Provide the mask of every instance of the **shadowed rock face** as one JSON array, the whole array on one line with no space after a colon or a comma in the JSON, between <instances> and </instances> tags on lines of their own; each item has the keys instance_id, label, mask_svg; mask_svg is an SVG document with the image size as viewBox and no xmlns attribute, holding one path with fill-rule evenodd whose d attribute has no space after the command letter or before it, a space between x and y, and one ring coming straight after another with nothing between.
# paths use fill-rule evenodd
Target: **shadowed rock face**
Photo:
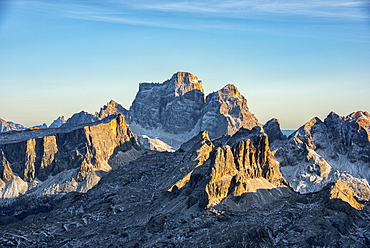
<instances>
[{"instance_id":1,"label":"shadowed rock face","mask_svg":"<svg viewBox=\"0 0 370 248\"><path fill-rule=\"evenodd\" d=\"M149 152L131 163L113 170L100 181L98 185L84 194L73 192L67 194L36 198L27 194L18 198L10 205L0 205L0 247L15 246L21 241L20 247L116 247L280 247L368 247L370 242L368 235L370 227L368 202L364 204L364 210L358 211L345 202L336 198L344 188L339 187L340 192L333 190L332 184L318 192L301 195L285 187L266 188L267 182L272 186L273 179L280 177L267 164L273 165L269 155L267 138L258 127L253 130L243 129L234 135L211 142L206 132L201 132L175 152ZM244 187L242 180L235 178L239 176L246 176L246 188L254 186L255 190L242 193L234 189ZM191 172L190 180L179 182ZM227 191L227 196L221 200L224 195L226 185L231 185ZM178 185L169 192L166 190L172 185ZM230 177L236 179L229 184ZM350 197L350 191L345 194Z\"/></svg>"},{"instance_id":2,"label":"shadowed rock face","mask_svg":"<svg viewBox=\"0 0 370 248\"><path fill-rule=\"evenodd\" d=\"M228 85L221 89L208 95L205 99L202 83L197 77L189 73L183 72L178 72L170 79L161 84L159 83L141 83L135 99L129 111L129 124L135 134L146 135L150 138L158 138L177 149L185 142L199 133L204 130L208 132L211 139L224 135L231 135L241 128L247 128L251 129L255 126L261 126L256 117L250 112L245 99L234 85Z\"/></svg>"},{"instance_id":3,"label":"shadowed rock face","mask_svg":"<svg viewBox=\"0 0 370 248\"><path fill-rule=\"evenodd\" d=\"M274 118L270 120L263 126L264 131L268 136L269 142L271 147L273 148L270 150L275 150L275 147L281 146L283 142L287 140L287 139L286 135L283 134L280 128L280 122L278 119Z\"/></svg>"},{"instance_id":4,"label":"shadowed rock face","mask_svg":"<svg viewBox=\"0 0 370 248\"><path fill-rule=\"evenodd\" d=\"M9 144L4 141L0 144L0 172L2 197L13 197L25 193L24 187L25 183L30 185L27 190L34 188L37 189L37 184L43 185L54 177L70 171L72 175L66 177L67 182L56 181L55 184L61 184L66 183L67 185L57 187L60 189L53 189L53 193L74 191L75 190L85 192L97 183L100 179L99 172L108 172L111 168L108 161L113 154L119 151L123 152L133 149L140 149L126 123L122 115L117 115L90 125L71 128L23 131L22 133L14 133L13 136L20 136L12 138L8 136ZM22 191L17 190L15 186L11 187L9 185L15 181L21 184ZM44 189L44 193L48 190Z\"/></svg>"},{"instance_id":5,"label":"shadowed rock face","mask_svg":"<svg viewBox=\"0 0 370 248\"><path fill-rule=\"evenodd\" d=\"M66 121L64 117L65 116L61 116L59 117L52 122L49 127L50 128L58 128L62 126L62 125L66 123Z\"/></svg>"},{"instance_id":6,"label":"shadowed rock face","mask_svg":"<svg viewBox=\"0 0 370 248\"><path fill-rule=\"evenodd\" d=\"M204 104L204 97L202 83L197 77L189 73L179 72L172 76L172 78L161 84L155 83L141 83L138 92L130 109L130 118L129 123L133 122L147 129L152 129L161 128L165 133L177 134L181 132L190 132L195 126L200 116L202 108Z\"/></svg>"},{"instance_id":7,"label":"shadowed rock face","mask_svg":"<svg viewBox=\"0 0 370 248\"><path fill-rule=\"evenodd\" d=\"M260 128L254 128L253 130L243 129L233 136L229 136L218 141L216 147L212 144L206 151L207 159L204 160L186 176L187 182L176 188L180 188L185 195L188 195L188 207L190 207L199 201L199 206L204 207L210 207L219 203L228 196L239 196L247 192L254 192L258 189L271 189L280 186L285 186L285 181L281 176L278 164L272 155L269 148L268 138L266 134L262 132Z\"/></svg>"},{"instance_id":8,"label":"shadowed rock face","mask_svg":"<svg viewBox=\"0 0 370 248\"><path fill-rule=\"evenodd\" d=\"M333 112L328 115L323 122L318 118L314 118L308 122L291 135L282 147L277 150L275 155L280 163L283 175L295 190L304 193L318 191L328 184L339 180L345 183L354 193L357 198L364 200L370 200L370 188L369 184L370 176L370 150L369 133L370 119L368 113L359 111L344 117L338 115Z\"/></svg>"}]
</instances>

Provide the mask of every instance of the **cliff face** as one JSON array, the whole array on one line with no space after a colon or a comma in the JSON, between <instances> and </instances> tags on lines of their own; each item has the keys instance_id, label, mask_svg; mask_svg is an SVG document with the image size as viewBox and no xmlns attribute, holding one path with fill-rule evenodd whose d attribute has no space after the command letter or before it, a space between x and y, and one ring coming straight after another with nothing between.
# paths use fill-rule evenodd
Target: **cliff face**
<instances>
[{"instance_id":1,"label":"cliff face","mask_svg":"<svg viewBox=\"0 0 370 248\"><path fill-rule=\"evenodd\" d=\"M95 185L100 179L101 173L109 171L111 167L108 163L111 156L119 151L124 152L132 149L136 151L140 149L126 123L122 115L117 115L90 125L77 128L68 128L41 130L31 130L20 133L14 133L14 138L8 136L8 142L4 139L0 144L0 159L1 163L0 170L1 195L3 198L10 197L14 197L24 193L29 190L45 194L75 191L85 192ZM64 181L59 181L58 179L63 178Z\"/></svg>"},{"instance_id":2,"label":"cliff face","mask_svg":"<svg viewBox=\"0 0 370 248\"><path fill-rule=\"evenodd\" d=\"M202 111L201 130L208 130L210 137L215 138L226 134L228 135L232 135L237 132L240 128L246 128L251 129L255 126L261 126L255 115L250 112L247 104L247 100L240 93L234 85L229 84L222 88L222 89L212 93L207 96L205 105Z\"/></svg>"},{"instance_id":3,"label":"cliff face","mask_svg":"<svg viewBox=\"0 0 370 248\"><path fill-rule=\"evenodd\" d=\"M172 78L161 84L153 83L141 83L137 94L129 112L130 117L129 122L137 124L146 129L162 129L165 133L176 134L186 132L190 132L195 126L200 116L201 110L204 104L204 97L202 83L197 77L189 73L179 72L172 76Z\"/></svg>"},{"instance_id":4,"label":"cliff face","mask_svg":"<svg viewBox=\"0 0 370 248\"><path fill-rule=\"evenodd\" d=\"M211 207L217 205L224 199L228 197L240 196L245 193L250 192L255 192L259 189L271 189L285 186L285 181L281 176L278 164L275 160L269 148L268 138L266 134L262 132L260 128L254 128L253 130L243 129L232 136L225 137L223 140L217 141L216 145L212 144L210 140L207 142L213 145L207 145L208 149L206 150L204 160L200 163L186 176L187 180L186 183L182 183L181 187L176 187L176 195L179 191L188 196L188 208L197 203L202 207Z\"/></svg>"},{"instance_id":5,"label":"cliff face","mask_svg":"<svg viewBox=\"0 0 370 248\"><path fill-rule=\"evenodd\" d=\"M158 138L176 149L203 130L208 131L211 138L218 137L222 135L231 135L241 128L251 128L257 125L261 126L256 117L250 112L245 99L234 85L228 85L218 91L211 93L205 98L202 83L197 77L189 73L183 72L178 72L170 79L161 84L159 83L144 83L140 84L139 90L128 114L130 127L136 135L145 135L153 139Z\"/></svg>"}]
</instances>

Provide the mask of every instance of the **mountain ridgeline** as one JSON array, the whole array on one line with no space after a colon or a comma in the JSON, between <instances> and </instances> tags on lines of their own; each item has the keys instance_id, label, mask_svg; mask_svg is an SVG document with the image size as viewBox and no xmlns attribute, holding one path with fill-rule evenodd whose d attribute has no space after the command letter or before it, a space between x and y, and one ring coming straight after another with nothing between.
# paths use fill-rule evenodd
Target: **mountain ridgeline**
<instances>
[{"instance_id":1,"label":"mountain ridgeline","mask_svg":"<svg viewBox=\"0 0 370 248\"><path fill-rule=\"evenodd\" d=\"M288 136L282 133L279 120L274 118L262 125L250 111L246 99L235 86L230 84L205 96L202 81L188 72L178 72L162 83L141 83L137 94L130 108L126 109L113 100L93 114L82 111L67 119L59 117L47 128L40 127L30 129L3 121L0 141L0 246L39 247L55 246L68 247L107 247L111 246L128 247L368 247L370 228L369 202L370 198L370 114L362 110L342 117L332 112L323 120L315 117Z\"/></svg>"}]
</instances>

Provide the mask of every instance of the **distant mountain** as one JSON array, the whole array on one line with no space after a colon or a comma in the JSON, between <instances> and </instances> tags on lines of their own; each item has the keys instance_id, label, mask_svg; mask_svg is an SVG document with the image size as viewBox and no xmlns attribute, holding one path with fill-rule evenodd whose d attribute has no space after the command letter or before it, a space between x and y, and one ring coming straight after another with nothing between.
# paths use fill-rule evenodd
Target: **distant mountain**
<instances>
[{"instance_id":1,"label":"distant mountain","mask_svg":"<svg viewBox=\"0 0 370 248\"><path fill-rule=\"evenodd\" d=\"M4 247L18 243L21 235L21 247L57 247L67 245L71 247L108 247L112 246L127 247L368 247L369 241L370 222L368 203L359 204L349 188L341 182L331 183L316 193L299 194L290 189L279 170L279 165L270 150L267 134L258 126L251 130L243 128L234 134L211 140L206 132L201 132L172 153L166 152L145 152L135 160L115 168L86 193L73 192L63 195L52 195L36 198L32 195L25 195L0 207L0 245ZM125 156L113 157L112 162L125 161ZM359 211L347 203L356 203L365 210Z\"/></svg>"},{"instance_id":2,"label":"distant mountain","mask_svg":"<svg viewBox=\"0 0 370 248\"><path fill-rule=\"evenodd\" d=\"M50 128L58 128L62 126L62 125L66 123L66 121L64 117L65 116L61 116L59 117L52 122L49 127Z\"/></svg>"},{"instance_id":3,"label":"distant mountain","mask_svg":"<svg viewBox=\"0 0 370 248\"><path fill-rule=\"evenodd\" d=\"M81 111L81 112L73 114L62 126L63 127L73 127L77 126L91 123L95 122L99 120L97 116L94 115L84 111Z\"/></svg>"},{"instance_id":4,"label":"distant mountain","mask_svg":"<svg viewBox=\"0 0 370 248\"><path fill-rule=\"evenodd\" d=\"M249 110L246 99L242 96L234 85L228 85L218 91L212 93L205 97L202 82L195 76L186 72L177 72L170 79L162 83L141 83L137 94L128 113L128 122L133 132L139 135L146 135L150 138L157 138L175 148L176 150L183 143L190 139L203 130L208 131L211 139L225 134L232 135L241 127L247 128L251 128L255 126L261 126L257 119Z\"/></svg>"},{"instance_id":5,"label":"distant mountain","mask_svg":"<svg viewBox=\"0 0 370 248\"><path fill-rule=\"evenodd\" d=\"M34 128L48 128L47 124L45 123L31 127Z\"/></svg>"},{"instance_id":6,"label":"distant mountain","mask_svg":"<svg viewBox=\"0 0 370 248\"><path fill-rule=\"evenodd\" d=\"M314 118L301 127L291 135L287 141L276 151L275 156L280 163L281 170L284 177L290 184L293 189L302 193L315 192L320 190L326 185L338 180L344 182L353 192L357 199L370 201L370 134L370 116L368 112L359 111L344 117L332 112L322 122L318 117Z\"/></svg>"},{"instance_id":7,"label":"distant mountain","mask_svg":"<svg viewBox=\"0 0 370 248\"><path fill-rule=\"evenodd\" d=\"M4 132L12 130L21 130L26 128L23 125L19 124L9 121L5 121L5 120L0 118L0 132Z\"/></svg>"},{"instance_id":8,"label":"distant mountain","mask_svg":"<svg viewBox=\"0 0 370 248\"><path fill-rule=\"evenodd\" d=\"M63 124L60 126L67 127L71 127L95 122L99 120L101 120L109 116L114 115L121 113L125 116L127 115L127 110L119 104L113 100L109 102L100 109L100 111L93 114L87 113L89 112L82 111L73 115Z\"/></svg>"},{"instance_id":9,"label":"distant mountain","mask_svg":"<svg viewBox=\"0 0 370 248\"><path fill-rule=\"evenodd\" d=\"M262 126L248 108L247 101L234 85L229 84L205 97L202 82L195 76L186 72L178 72L163 83L142 83L131 107L127 110L113 100L94 114L84 112L76 113L66 121L61 116L47 129L30 129L0 133L0 246L39 247L281 247L370 247L370 217L370 113L360 110L344 117L332 112L322 121L316 116L289 135L280 129L280 120L273 118Z\"/></svg>"}]
</instances>

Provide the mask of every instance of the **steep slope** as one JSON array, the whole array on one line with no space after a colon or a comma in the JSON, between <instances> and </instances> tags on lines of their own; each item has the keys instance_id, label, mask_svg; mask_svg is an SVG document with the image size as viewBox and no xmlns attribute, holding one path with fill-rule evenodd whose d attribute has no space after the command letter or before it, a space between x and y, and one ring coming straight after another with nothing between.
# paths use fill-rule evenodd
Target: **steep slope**
<instances>
[{"instance_id":1,"label":"steep slope","mask_svg":"<svg viewBox=\"0 0 370 248\"><path fill-rule=\"evenodd\" d=\"M370 219L367 205L364 211L359 211L337 198L336 186L331 184L314 194L301 195L285 187L251 190L240 195L231 187L228 195L221 200L218 193L208 194L206 190L217 187L223 192L221 185L229 182L230 175L251 177L251 181L267 181L273 178L280 178L277 173L269 173L274 166L270 160L266 142L267 138L258 127L253 130L243 129L234 135L211 142L206 132L200 133L175 152L150 152L130 163L113 170L99 182L98 186L83 194L74 192L66 194L35 199L26 195L9 205L0 205L0 246L37 247L192 247L360 247L369 246ZM250 156L243 156L248 151L252 155L248 163L238 163ZM201 198L193 197L196 190L205 192ZM230 170L222 166L224 160L230 161ZM250 143L242 149L235 146ZM247 168L238 170L237 163ZM230 146L231 154L223 152L228 150ZM209 208L203 208L208 204L213 205ZM249 180L244 186L251 185ZM216 199L218 203L210 199Z\"/></svg>"},{"instance_id":2,"label":"steep slope","mask_svg":"<svg viewBox=\"0 0 370 248\"><path fill-rule=\"evenodd\" d=\"M212 93L205 98L202 83L196 76L186 72L178 72L172 76L172 78L162 83L141 83L137 95L130 108L128 122L133 132L139 135L145 135L151 139L158 139L177 149L184 143L196 135L203 130L208 131L211 138L218 137L222 135L232 135L240 128L251 128L257 125L261 126L255 116L250 112L245 99L234 85L228 85L218 91Z\"/></svg>"},{"instance_id":3,"label":"steep slope","mask_svg":"<svg viewBox=\"0 0 370 248\"><path fill-rule=\"evenodd\" d=\"M296 191L303 193L314 192L319 190L329 183L339 180L343 182L354 191L357 198L363 200L370 200L370 187L368 182L370 181L370 156L369 125L370 123L369 112L356 112L344 117L338 115L332 112L326 118L323 123L319 118L314 118L296 131L287 141L283 146L276 151L276 157L280 163L282 173Z\"/></svg>"},{"instance_id":4,"label":"steep slope","mask_svg":"<svg viewBox=\"0 0 370 248\"><path fill-rule=\"evenodd\" d=\"M274 189L277 187L285 187L285 180L281 176L278 164L275 160L270 151L267 135L261 131L260 127L256 127L251 130L247 129L240 129L237 133L232 136L226 136L220 140L215 141L215 147L207 153L208 159L204 161L191 171L191 175L187 175L188 182L181 187L181 191L176 186L176 194L182 193L188 196L188 208L197 203L202 207L211 207L218 204L227 197L241 196L243 194L249 192L255 192L259 189ZM212 141L208 140L209 144Z\"/></svg>"},{"instance_id":5,"label":"steep slope","mask_svg":"<svg viewBox=\"0 0 370 248\"><path fill-rule=\"evenodd\" d=\"M202 110L201 126L200 130L208 130L210 137L215 138L224 135L232 135L237 132L241 128L246 128L251 129L255 126L261 126L261 125L255 116L249 110L246 99L240 93L234 85L229 84L221 89L208 95L206 99L206 102Z\"/></svg>"},{"instance_id":6,"label":"steep slope","mask_svg":"<svg viewBox=\"0 0 370 248\"><path fill-rule=\"evenodd\" d=\"M27 192L38 195L63 193L72 191L85 192L98 183L102 175L111 169L109 160L113 154L132 152L132 158L140 148L136 142L122 115L108 117L101 121L86 125L68 128L29 130L20 132L6 133L0 135L0 196L4 198L15 197Z\"/></svg>"},{"instance_id":7,"label":"steep slope","mask_svg":"<svg viewBox=\"0 0 370 248\"><path fill-rule=\"evenodd\" d=\"M18 130L25 129L25 127L23 125L19 124L9 121L5 121L5 120L0 118L0 132L4 132L12 130Z\"/></svg>"},{"instance_id":8,"label":"steep slope","mask_svg":"<svg viewBox=\"0 0 370 248\"><path fill-rule=\"evenodd\" d=\"M274 118L270 120L263 126L264 131L268 136L268 138L271 150L275 150L276 148L281 147L283 143L287 140L287 136L283 134L283 133L280 128L280 122L278 119Z\"/></svg>"},{"instance_id":9,"label":"steep slope","mask_svg":"<svg viewBox=\"0 0 370 248\"><path fill-rule=\"evenodd\" d=\"M142 135L146 135L150 138L158 138L171 146L178 148L182 143L197 134L199 130L196 126L201 114L201 110L205 102L203 91L202 82L195 76L189 73L182 72L178 72L170 79L161 84L157 83L141 83L137 94L130 108L128 121L131 129L135 134Z\"/></svg>"}]
</instances>

